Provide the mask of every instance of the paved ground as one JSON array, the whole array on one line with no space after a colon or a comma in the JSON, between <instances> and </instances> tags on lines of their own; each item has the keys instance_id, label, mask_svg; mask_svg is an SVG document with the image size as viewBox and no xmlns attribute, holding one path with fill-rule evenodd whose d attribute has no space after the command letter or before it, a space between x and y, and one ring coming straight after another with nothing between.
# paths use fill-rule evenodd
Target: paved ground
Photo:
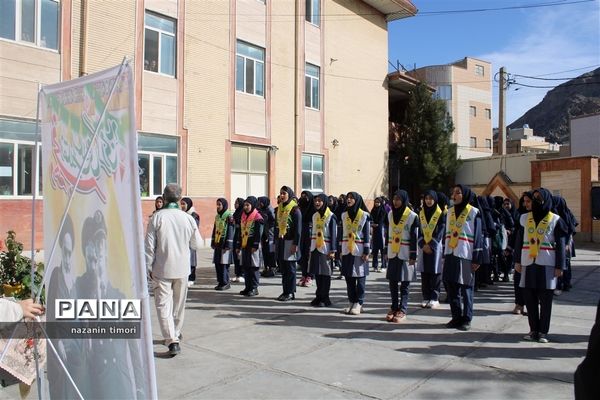
<instances>
[{"instance_id":1,"label":"paved ground","mask_svg":"<svg viewBox=\"0 0 600 400\"><path fill-rule=\"evenodd\" d=\"M262 279L259 297L246 298L237 294L242 288L239 284L224 292L214 292L215 279L208 250L200 252L197 285L189 293L181 355L174 358L161 357L166 348L160 344L160 334L153 314L158 390L160 399L390 399L403 398L452 399L569 399L573 398L573 372L584 356L599 296L600 276L600 246L579 250L573 265L573 290L555 298L549 344L524 342L521 338L529 330L526 317L512 315L513 301L512 283L499 283L476 294L473 329L467 333L442 327L451 318L448 305L435 310L420 309L420 283L412 284L408 320L401 324L390 324L383 320L389 306L389 295L384 274L371 274L367 282L366 312L358 316L343 315L340 311L346 303L345 282L337 279L332 285L333 308L313 308L309 306L315 288L299 288L295 302L283 303L272 300L280 294L280 278ZM18 398L16 384L0 390L0 398Z\"/></svg>"}]
</instances>

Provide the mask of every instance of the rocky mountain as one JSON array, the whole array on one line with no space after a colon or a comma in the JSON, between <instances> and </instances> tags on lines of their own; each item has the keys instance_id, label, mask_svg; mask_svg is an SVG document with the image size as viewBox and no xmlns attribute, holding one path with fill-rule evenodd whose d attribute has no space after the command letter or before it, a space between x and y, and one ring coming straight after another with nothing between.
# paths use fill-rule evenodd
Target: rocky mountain
<instances>
[{"instance_id":1,"label":"rocky mountain","mask_svg":"<svg viewBox=\"0 0 600 400\"><path fill-rule=\"evenodd\" d=\"M517 128L527 124L534 130L534 134L546 137L549 142L566 143L569 139L569 118L600 112L600 68L598 68L561 84L548 92L540 103L529 110L522 116L508 126L508 128ZM540 80L538 84L542 86L546 81ZM554 81L547 81L549 84Z\"/></svg>"}]
</instances>

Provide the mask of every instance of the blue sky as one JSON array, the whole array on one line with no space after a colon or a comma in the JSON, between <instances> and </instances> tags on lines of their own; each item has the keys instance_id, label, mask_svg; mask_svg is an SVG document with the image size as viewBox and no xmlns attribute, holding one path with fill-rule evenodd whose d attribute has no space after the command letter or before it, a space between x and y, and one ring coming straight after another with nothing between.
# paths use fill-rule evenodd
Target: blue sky
<instances>
[{"instance_id":1,"label":"blue sky","mask_svg":"<svg viewBox=\"0 0 600 400\"><path fill-rule=\"evenodd\" d=\"M389 59L394 65L398 61L407 69L450 63L468 56L492 62L493 74L503 66L509 74L549 78L573 78L600 66L600 0L569 4L578 0L411 0L419 10L417 16L389 23ZM507 93L507 124L511 123L542 100L549 88L529 88L512 84ZM536 86L552 86L565 81L544 81L515 77L517 83ZM485 9L497 9L507 7L522 7L510 10L493 10L482 12L441 13L437 15L431 13L442 11ZM493 82L494 100L493 126L497 126L498 83ZM535 7L551 3L548 7Z\"/></svg>"}]
</instances>

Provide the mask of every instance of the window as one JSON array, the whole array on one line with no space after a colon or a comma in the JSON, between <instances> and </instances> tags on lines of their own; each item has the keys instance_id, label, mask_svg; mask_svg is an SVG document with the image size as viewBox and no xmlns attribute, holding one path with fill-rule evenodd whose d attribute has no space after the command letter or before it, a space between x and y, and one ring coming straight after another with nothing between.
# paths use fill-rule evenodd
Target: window
<instances>
[{"instance_id":1,"label":"window","mask_svg":"<svg viewBox=\"0 0 600 400\"><path fill-rule=\"evenodd\" d=\"M491 109L486 108L485 110L486 118L491 120L492 116L491 118Z\"/></svg>"},{"instance_id":2,"label":"window","mask_svg":"<svg viewBox=\"0 0 600 400\"><path fill-rule=\"evenodd\" d=\"M476 137L470 137L470 148L476 148L477 146L477 141Z\"/></svg>"},{"instance_id":3,"label":"window","mask_svg":"<svg viewBox=\"0 0 600 400\"><path fill-rule=\"evenodd\" d=\"M41 143L38 143L37 152L35 147L36 131L36 126L35 122L31 122L8 120L0 120L0 196L33 196L33 180L35 174L33 170L35 159L37 157L38 168L37 170L39 186L36 195L42 194L41 176Z\"/></svg>"},{"instance_id":4,"label":"window","mask_svg":"<svg viewBox=\"0 0 600 400\"><path fill-rule=\"evenodd\" d=\"M56 0L0 0L0 37L7 39L30 44L49 49L58 50L59 26L59 2Z\"/></svg>"},{"instance_id":5,"label":"window","mask_svg":"<svg viewBox=\"0 0 600 400\"><path fill-rule=\"evenodd\" d=\"M486 147L486 148L491 149L492 147L492 140L490 139L485 139Z\"/></svg>"},{"instance_id":6,"label":"window","mask_svg":"<svg viewBox=\"0 0 600 400\"><path fill-rule=\"evenodd\" d=\"M435 98L443 100L451 100L452 98L452 86L450 85L441 85L439 86L438 86L434 95Z\"/></svg>"},{"instance_id":7,"label":"window","mask_svg":"<svg viewBox=\"0 0 600 400\"><path fill-rule=\"evenodd\" d=\"M178 183L178 137L143 134L138 134L138 168L140 184L141 197L151 197L161 195L166 184L171 183Z\"/></svg>"},{"instance_id":8,"label":"window","mask_svg":"<svg viewBox=\"0 0 600 400\"><path fill-rule=\"evenodd\" d=\"M484 76L484 66L475 64L475 74L479 76Z\"/></svg>"},{"instance_id":9,"label":"window","mask_svg":"<svg viewBox=\"0 0 600 400\"><path fill-rule=\"evenodd\" d=\"M306 0L306 21L307 21L317 26L320 26L320 0Z\"/></svg>"},{"instance_id":10,"label":"window","mask_svg":"<svg viewBox=\"0 0 600 400\"><path fill-rule=\"evenodd\" d=\"M236 50L236 90L242 92L259 96L264 97L264 81L265 75L264 66L265 50L261 48L242 41L238 40Z\"/></svg>"},{"instance_id":11,"label":"window","mask_svg":"<svg viewBox=\"0 0 600 400\"><path fill-rule=\"evenodd\" d=\"M319 82L320 82L319 78L320 68L311 64L306 63L305 76L305 106L311 108L318 110L320 108L319 101Z\"/></svg>"},{"instance_id":12,"label":"window","mask_svg":"<svg viewBox=\"0 0 600 400\"><path fill-rule=\"evenodd\" d=\"M144 56L144 69L148 71L155 72L175 77L176 63L176 24L175 20L156 14L146 11L145 16L145 33Z\"/></svg>"},{"instance_id":13,"label":"window","mask_svg":"<svg viewBox=\"0 0 600 400\"><path fill-rule=\"evenodd\" d=\"M323 160L323 156L318 155L302 154L302 189L311 191L312 192L322 192L324 187L323 181L324 175Z\"/></svg>"},{"instance_id":14,"label":"window","mask_svg":"<svg viewBox=\"0 0 600 400\"><path fill-rule=\"evenodd\" d=\"M231 156L231 194L232 198L242 197L244 199L251 195L258 197L267 195L268 189L268 153L266 148L245 146L237 145L233 145Z\"/></svg>"},{"instance_id":15,"label":"window","mask_svg":"<svg viewBox=\"0 0 600 400\"><path fill-rule=\"evenodd\" d=\"M470 106L469 109L471 118L472 117L476 117L477 115L477 111L475 106Z\"/></svg>"}]
</instances>

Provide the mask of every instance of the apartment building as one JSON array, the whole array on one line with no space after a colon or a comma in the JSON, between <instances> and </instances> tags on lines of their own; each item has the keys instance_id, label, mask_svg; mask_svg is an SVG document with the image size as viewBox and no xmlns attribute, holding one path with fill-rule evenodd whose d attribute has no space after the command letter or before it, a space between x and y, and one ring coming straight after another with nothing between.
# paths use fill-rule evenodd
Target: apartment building
<instances>
[{"instance_id":1,"label":"apartment building","mask_svg":"<svg viewBox=\"0 0 600 400\"><path fill-rule=\"evenodd\" d=\"M452 142L457 144L458 157L463 159L483 157L492 155L493 138L492 133L492 76L491 63L466 56L464 59L448 64L422 67L407 73L436 88L434 96L445 101L448 112L452 119L455 128L452 138Z\"/></svg>"},{"instance_id":2,"label":"apartment building","mask_svg":"<svg viewBox=\"0 0 600 400\"><path fill-rule=\"evenodd\" d=\"M125 56L134 61L140 181L143 213L148 216L153 209L153 201L167 182L179 181L201 215L202 233L208 237L212 226L216 199L268 195L273 202L282 184L301 190L339 194L353 189L369 199L385 191L388 109L388 95L383 83L387 74L387 22L416 15L416 7L408 0L191 0L7 0L0 2L0 232L15 229L27 248L30 244L32 196L43 197L43 187L34 187L32 177L44 172L31 170L41 150L35 148L35 123L38 86L68 80L119 64ZM41 247L41 200L35 203L37 233L34 246Z\"/></svg>"}]
</instances>

